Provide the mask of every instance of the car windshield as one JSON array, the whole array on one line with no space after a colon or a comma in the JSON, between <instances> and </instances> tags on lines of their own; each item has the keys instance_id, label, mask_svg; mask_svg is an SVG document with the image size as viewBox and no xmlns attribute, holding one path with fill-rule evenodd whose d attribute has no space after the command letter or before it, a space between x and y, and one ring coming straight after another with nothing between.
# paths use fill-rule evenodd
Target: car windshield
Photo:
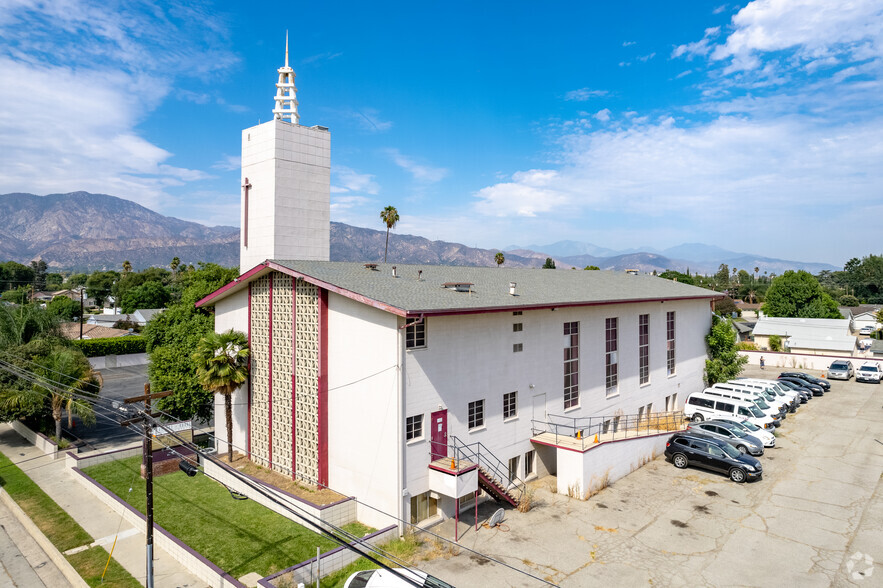
<instances>
[{"instance_id":1,"label":"car windshield","mask_svg":"<svg viewBox=\"0 0 883 588\"><path fill-rule=\"evenodd\" d=\"M728 431L729 431L735 436L739 438L747 437L747 433L743 430L740 429L736 427L727 427Z\"/></svg>"},{"instance_id":2,"label":"car windshield","mask_svg":"<svg viewBox=\"0 0 883 588\"><path fill-rule=\"evenodd\" d=\"M737 450L728 444L720 446L724 453L731 458L735 459L740 457L741 453Z\"/></svg>"},{"instance_id":3,"label":"car windshield","mask_svg":"<svg viewBox=\"0 0 883 588\"><path fill-rule=\"evenodd\" d=\"M739 425L750 431L756 431L760 429L759 427L749 421L744 421L740 423L739 424Z\"/></svg>"},{"instance_id":4,"label":"car windshield","mask_svg":"<svg viewBox=\"0 0 883 588\"><path fill-rule=\"evenodd\" d=\"M867 371L876 372L878 367L874 366L862 366L858 369L861 371Z\"/></svg>"},{"instance_id":5,"label":"car windshield","mask_svg":"<svg viewBox=\"0 0 883 588\"><path fill-rule=\"evenodd\" d=\"M753 415L754 416L759 418L764 416L764 413L759 409L755 406L751 406L750 405L749 410Z\"/></svg>"},{"instance_id":6,"label":"car windshield","mask_svg":"<svg viewBox=\"0 0 883 588\"><path fill-rule=\"evenodd\" d=\"M844 363L833 363L830 367L830 369L835 369L840 370L847 369L847 365Z\"/></svg>"},{"instance_id":7,"label":"car windshield","mask_svg":"<svg viewBox=\"0 0 883 588\"><path fill-rule=\"evenodd\" d=\"M771 408L763 400L759 398L755 398L754 401L755 405L762 410L765 410Z\"/></svg>"}]
</instances>

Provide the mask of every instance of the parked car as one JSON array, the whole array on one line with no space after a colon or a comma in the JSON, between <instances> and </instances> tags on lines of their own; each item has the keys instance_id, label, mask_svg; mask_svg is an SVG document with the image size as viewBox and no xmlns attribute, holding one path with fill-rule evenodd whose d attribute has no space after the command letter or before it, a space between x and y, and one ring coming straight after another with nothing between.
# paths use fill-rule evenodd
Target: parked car
<instances>
[{"instance_id":1,"label":"parked car","mask_svg":"<svg viewBox=\"0 0 883 588\"><path fill-rule=\"evenodd\" d=\"M749 420L738 417L723 417L710 422L726 422L742 429L748 434L758 438L763 444L765 448L770 448L775 447L776 436L769 431L757 426Z\"/></svg>"},{"instance_id":2,"label":"parked car","mask_svg":"<svg viewBox=\"0 0 883 588\"><path fill-rule=\"evenodd\" d=\"M807 401L812 399L814 396L814 391L806 386L807 383L801 380L793 381L781 377L778 381L781 384L786 386L805 395ZM821 391L821 387L817 388Z\"/></svg>"},{"instance_id":3,"label":"parked car","mask_svg":"<svg viewBox=\"0 0 883 588\"><path fill-rule=\"evenodd\" d=\"M865 326L859 329L859 335L870 335L874 333L874 331L873 327L869 326Z\"/></svg>"},{"instance_id":4,"label":"parked car","mask_svg":"<svg viewBox=\"0 0 883 588\"><path fill-rule=\"evenodd\" d=\"M780 374L779 379L784 381L793 383L808 389L811 390L814 396L823 396L826 390L821 386L807 381L800 378L784 376Z\"/></svg>"},{"instance_id":5,"label":"parked car","mask_svg":"<svg viewBox=\"0 0 883 588\"><path fill-rule=\"evenodd\" d=\"M411 588L415 585L420 586L431 586L441 588L454 588L448 584L421 571L402 568L394 568L395 572L385 569L364 570L351 575L344 584L344 588ZM406 577L409 581L402 580L396 573Z\"/></svg>"},{"instance_id":6,"label":"parked car","mask_svg":"<svg viewBox=\"0 0 883 588\"><path fill-rule=\"evenodd\" d=\"M883 372L880 365L876 363L869 362L862 365L855 373L855 377L856 381L875 383L879 384L883 378Z\"/></svg>"},{"instance_id":7,"label":"parked car","mask_svg":"<svg viewBox=\"0 0 883 588\"><path fill-rule=\"evenodd\" d=\"M704 434L713 438L722 440L727 442L741 453L747 453L754 456L764 455L763 444L757 437L750 435L740 428L736 427L725 421L707 421L700 423L693 423L688 426L688 430Z\"/></svg>"},{"instance_id":8,"label":"parked car","mask_svg":"<svg viewBox=\"0 0 883 588\"><path fill-rule=\"evenodd\" d=\"M666 444L665 455L678 468L685 468L689 465L693 465L714 471L726 473L732 481L739 483L762 477L762 467L760 461L750 455L742 454L725 441L690 432L680 432L673 435Z\"/></svg>"},{"instance_id":9,"label":"parked car","mask_svg":"<svg viewBox=\"0 0 883 588\"><path fill-rule=\"evenodd\" d=\"M854 370L851 361L845 360L836 360L828 367L828 378L833 379L841 379L848 380L854 376Z\"/></svg>"},{"instance_id":10,"label":"parked car","mask_svg":"<svg viewBox=\"0 0 883 588\"><path fill-rule=\"evenodd\" d=\"M766 415L751 402L731 399L695 391L686 398L684 411L686 416L694 422L700 422L721 417L740 417L748 419L758 426L767 429L771 429L777 426L777 421Z\"/></svg>"},{"instance_id":11,"label":"parked car","mask_svg":"<svg viewBox=\"0 0 883 588\"><path fill-rule=\"evenodd\" d=\"M801 372L783 372L779 376L794 377L807 381L807 382L821 386L825 392L830 391L830 382L823 379L817 378L809 374Z\"/></svg>"}]
</instances>

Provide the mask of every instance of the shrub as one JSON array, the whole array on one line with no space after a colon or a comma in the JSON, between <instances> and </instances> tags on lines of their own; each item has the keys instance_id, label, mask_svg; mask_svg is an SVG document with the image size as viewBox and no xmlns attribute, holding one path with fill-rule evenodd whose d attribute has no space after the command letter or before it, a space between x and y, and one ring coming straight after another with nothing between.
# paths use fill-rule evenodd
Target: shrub
<instances>
[{"instance_id":1,"label":"shrub","mask_svg":"<svg viewBox=\"0 0 883 588\"><path fill-rule=\"evenodd\" d=\"M71 343L78 348L88 357L96 357L108 355L122 355L146 352L146 340L141 336L136 335L134 336L127 336L110 338L94 339L72 340Z\"/></svg>"},{"instance_id":2,"label":"shrub","mask_svg":"<svg viewBox=\"0 0 883 588\"><path fill-rule=\"evenodd\" d=\"M757 350L757 345L753 342L748 341L738 342L737 348L740 350Z\"/></svg>"},{"instance_id":3,"label":"shrub","mask_svg":"<svg viewBox=\"0 0 883 588\"><path fill-rule=\"evenodd\" d=\"M782 351L782 340L780 336L776 335L771 335L769 338L769 346L771 351Z\"/></svg>"}]
</instances>

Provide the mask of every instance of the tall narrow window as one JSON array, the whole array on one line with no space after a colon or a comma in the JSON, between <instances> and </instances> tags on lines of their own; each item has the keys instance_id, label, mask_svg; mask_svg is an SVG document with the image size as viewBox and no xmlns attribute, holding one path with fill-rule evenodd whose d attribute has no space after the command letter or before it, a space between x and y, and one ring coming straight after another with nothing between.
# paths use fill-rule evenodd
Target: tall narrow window
<instances>
[{"instance_id":1,"label":"tall narrow window","mask_svg":"<svg viewBox=\"0 0 883 588\"><path fill-rule=\"evenodd\" d=\"M618 388L618 319L615 317L605 319L605 355L606 377L606 390L607 396L616 395Z\"/></svg>"},{"instance_id":2,"label":"tall narrow window","mask_svg":"<svg viewBox=\"0 0 883 588\"><path fill-rule=\"evenodd\" d=\"M473 401L468 403L468 428L473 429L481 427L484 425L484 400Z\"/></svg>"},{"instance_id":3,"label":"tall narrow window","mask_svg":"<svg viewBox=\"0 0 883 588\"><path fill-rule=\"evenodd\" d=\"M675 374L676 359L675 350L675 311L669 311L666 316L666 357L667 375L671 375Z\"/></svg>"},{"instance_id":4,"label":"tall narrow window","mask_svg":"<svg viewBox=\"0 0 883 588\"><path fill-rule=\"evenodd\" d=\"M426 348L426 323L425 319L414 324L411 324L406 327L406 348L409 349Z\"/></svg>"},{"instance_id":5,"label":"tall narrow window","mask_svg":"<svg viewBox=\"0 0 883 588\"><path fill-rule=\"evenodd\" d=\"M503 418L506 419L517 417L517 391L503 394Z\"/></svg>"},{"instance_id":6,"label":"tall narrow window","mask_svg":"<svg viewBox=\"0 0 883 588\"><path fill-rule=\"evenodd\" d=\"M568 322L564 324L564 409L575 407L579 405L579 322Z\"/></svg>"},{"instance_id":7,"label":"tall narrow window","mask_svg":"<svg viewBox=\"0 0 883 588\"><path fill-rule=\"evenodd\" d=\"M642 385L649 382L649 314L643 314L639 316L638 342L639 358L639 383Z\"/></svg>"}]
</instances>

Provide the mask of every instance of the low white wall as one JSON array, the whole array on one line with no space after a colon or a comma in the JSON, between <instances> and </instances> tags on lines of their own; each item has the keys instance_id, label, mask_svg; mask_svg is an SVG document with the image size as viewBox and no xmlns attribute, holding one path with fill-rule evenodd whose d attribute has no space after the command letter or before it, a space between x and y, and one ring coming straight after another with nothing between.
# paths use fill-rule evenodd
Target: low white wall
<instances>
[{"instance_id":1,"label":"low white wall","mask_svg":"<svg viewBox=\"0 0 883 588\"><path fill-rule=\"evenodd\" d=\"M316 583L316 558L314 557L292 567L267 577L260 580L258 585L267 588L274 588L278 585L289 586L295 586L301 583L308 586ZM320 556L318 574L323 577L338 571L360 558L360 554L348 548L341 546ZM392 525L363 538L363 542L376 546L384 544L398 537L398 525ZM360 551L367 551L363 546Z\"/></svg>"},{"instance_id":2,"label":"low white wall","mask_svg":"<svg viewBox=\"0 0 883 588\"><path fill-rule=\"evenodd\" d=\"M88 358L92 368L97 370L121 367L126 367L138 365L146 365L148 361L147 353L133 353L135 354L113 355L94 357Z\"/></svg>"},{"instance_id":3,"label":"low white wall","mask_svg":"<svg viewBox=\"0 0 883 588\"><path fill-rule=\"evenodd\" d=\"M33 431L20 421L14 419L10 424L15 431L29 442L42 451L47 455L51 455L57 459L59 453L57 445L43 434Z\"/></svg>"},{"instance_id":4,"label":"low white wall","mask_svg":"<svg viewBox=\"0 0 883 588\"><path fill-rule=\"evenodd\" d=\"M761 355L765 361L765 367L772 370L807 370L826 371L832 362L836 360L847 360L852 362L855 368L866 362L875 362L883 364L883 360L871 357L866 357L846 355L812 355L793 353L761 351L739 351L740 355L748 357L750 365L759 365Z\"/></svg>"},{"instance_id":5,"label":"low white wall","mask_svg":"<svg viewBox=\"0 0 883 588\"><path fill-rule=\"evenodd\" d=\"M136 446L130 447L108 452L93 452L82 454L76 454L72 452L68 452L66 458L66 467L69 469L78 468L83 469L95 465L111 461L142 455L143 451L140 443Z\"/></svg>"},{"instance_id":6,"label":"low white wall","mask_svg":"<svg viewBox=\"0 0 883 588\"><path fill-rule=\"evenodd\" d=\"M664 452L666 442L673 432L666 432L658 435L618 440L601 443L584 452L570 450L558 447L557 452L557 484L559 493L583 499L637 469Z\"/></svg>"},{"instance_id":7,"label":"low white wall","mask_svg":"<svg viewBox=\"0 0 883 588\"><path fill-rule=\"evenodd\" d=\"M165 551L183 565L191 573L214 588L225 588L229 587L246 588L246 586L206 559L159 525L155 525L154 544ZM100 484L76 467L71 470L77 479L95 496L141 532L146 534L146 520L145 516L124 502Z\"/></svg>"},{"instance_id":8,"label":"low white wall","mask_svg":"<svg viewBox=\"0 0 883 588\"><path fill-rule=\"evenodd\" d=\"M298 509L311 520L317 518L324 523L339 527L356 521L357 502L349 497L330 505L318 506L280 490L263 485L265 489L276 496L284 503ZM254 490L220 466L208 460L200 459L206 475L219 481L229 488L248 497L255 502L305 527L312 531L316 531L313 527L295 516L287 509Z\"/></svg>"}]
</instances>

